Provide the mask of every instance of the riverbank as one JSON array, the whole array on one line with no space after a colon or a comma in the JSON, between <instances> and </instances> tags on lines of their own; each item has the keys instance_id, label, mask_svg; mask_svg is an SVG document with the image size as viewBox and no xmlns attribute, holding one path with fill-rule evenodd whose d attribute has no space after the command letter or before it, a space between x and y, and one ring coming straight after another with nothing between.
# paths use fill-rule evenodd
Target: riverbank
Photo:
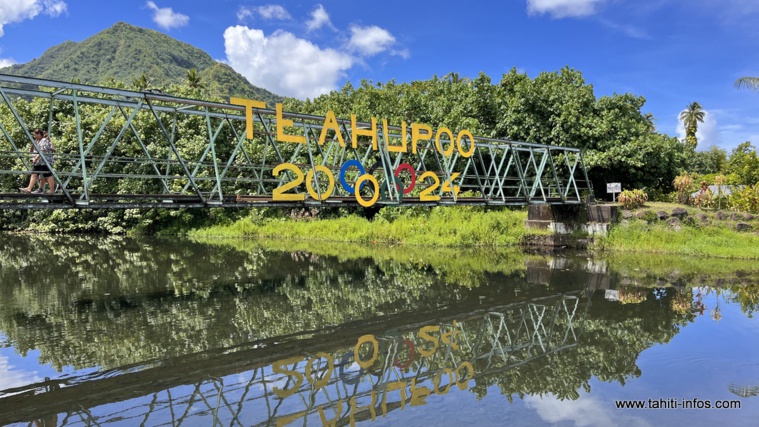
<instances>
[{"instance_id":1,"label":"riverbank","mask_svg":"<svg viewBox=\"0 0 759 427\"><path fill-rule=\"evenodd\" d=\"M253 211L248 216L228 224L195 229L187 234L194 238L236 237L378 244L451 247L489 247L508 246L535 247L552 235L548 230L526 229L527 209L517 209L456 206L425 209L385 207L371 221L355 214L326 219L303 217L266 216L260 211ZM759 219L749 215L710 211L668 203L649 203L643 208L633 211L623 211L621 221L613 227L607 236L589 236L579 233L562 237L563 242L577 242L577 247L589 242L588 250L597 253L658 253L703 257L735 259L759 259Z\"/></svg>"},{"instance_id":2,"label":"riverbank","mask_svg":"<svg viewBox=\"0 0 759 427\"><path fill-rule=\"evenodd\" d=\"M615 225L607 236L595 239L591 249L598 252L671 254L700 257L736 259L759 259L759 218L754 215L724 211L704 210L694 207L668 203L648 203L643 207L635 210L622 212L620 223Z\"/></svg>"},{"instance_id":3,"label":"riverbank","mask_svg":"<svg viewBox=\"0 0 759 427\"><path fill-rule=\"evenodd\" d=\"M503 246L519 246L529 236L550 234L547 230L527 230L524 225L527 215L526 209L491 209L480 207L458 206L454 207L412 208L385 207L371 221L355 214L328 219L318 219L305 216L296 218L288 217L271 217L262 215L260 211L254 211L248 216L230 224L197 229L187 233L191 237L245 237L382 244L395 244L452 247Z\"/></svg>"}]
</instances>

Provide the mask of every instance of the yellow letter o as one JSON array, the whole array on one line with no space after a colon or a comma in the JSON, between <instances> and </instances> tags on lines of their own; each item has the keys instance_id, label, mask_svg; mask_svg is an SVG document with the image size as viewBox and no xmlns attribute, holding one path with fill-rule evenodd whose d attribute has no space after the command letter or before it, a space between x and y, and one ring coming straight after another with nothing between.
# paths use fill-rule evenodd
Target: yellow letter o
<instances>
[{"instance_id":1,"label":"yellow letter o","mask_svg":"<svg viewBox=\"0 0 759 427\"><path fill-rule=\"evenodd\" d=\"M306 176L306 184L309 195L313 198L321 201L331 196L334 190L335 183L334 176L331 172L326 166L322 165L317 165L316 167L308 172ZM313 187L313 183L315 172L321 172L327 176L328 180L328 186L327 190L322 193L320 198L317 190Z\"/></svg>"},{"instance_id":2,"label":"yellow letter o","mask_svg":"<svg viewBox=\"0 0 759 427\"><path fill-rule=\"evenodd\" d=\"M369 174L365 174L360 176L355 183L355 188L360 189L364 181L368 181L373 184L374 190L373 197L369 200L364 200L359 191L356 191L355 194L356 199L359 204L364 207L370 207L375 204L379 197L380 193L379 188L379 184L375 177Z\"/></svg>"},{"instance_id":3,"label":"yellow letter o","mask_svg":"<svg viewBox=\"0 0 759 427\"><path fill-rule=\"evenodd\" d=\"M374 335L368 334L369 335L364 335L358 339L358 341L354 349L354 360L358 363L361 368L367 369L372 366L378 357L379 353L379 345ZM366 343L372 344L372 356L369 360L365 361L361 360L359 353L360 346ZM356 185L358 186L358 182Z\"/></svg>"}]
</instances>

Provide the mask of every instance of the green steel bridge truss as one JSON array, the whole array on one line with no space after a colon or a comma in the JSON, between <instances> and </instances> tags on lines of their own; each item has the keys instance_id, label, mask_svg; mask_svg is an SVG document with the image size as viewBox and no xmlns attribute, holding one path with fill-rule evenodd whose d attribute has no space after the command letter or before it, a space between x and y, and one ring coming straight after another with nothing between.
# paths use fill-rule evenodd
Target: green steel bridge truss
<instances>
[{"instance_id":1,"label":"green steel bridge truss","mask_svg":"<svg viewBox=\"0 0 759 427\"><path fill-rule=\"evenodd\" d=\"M276 110L251 108L254 137L248 140L244 106L171 96L157 91L140 92L0 74L0 209L249 207L260 206L297 207L359 206L359 196L365 205L424 206L467 204L480 205L579 204L592 190L580 149L478 137L463 140L465 154L471 149L473 154L467 158L454 148L453 134L444 135L438 148L434 137L418 143L417 152L397 152L405 135L408 148L410 131L404 132L401 127L377 125L377 147L364 135L350 142L351 120L336 119L345 143L331 130L323 144L318 143L325 123L324 117L284 112L279 116L291 135L303 136L306 143L278 142ZM32 168L30 151L39 149L31 133L30 124L43 122L57 150L52 170L58 189L53 195L33 195L17 192L17 187L27 184ZM356 129L372 129L372 123L359 122ZM358 178L371 174L372 180ZM363 182L355 192L356 181Z\"/></svg>"}]
</instances>

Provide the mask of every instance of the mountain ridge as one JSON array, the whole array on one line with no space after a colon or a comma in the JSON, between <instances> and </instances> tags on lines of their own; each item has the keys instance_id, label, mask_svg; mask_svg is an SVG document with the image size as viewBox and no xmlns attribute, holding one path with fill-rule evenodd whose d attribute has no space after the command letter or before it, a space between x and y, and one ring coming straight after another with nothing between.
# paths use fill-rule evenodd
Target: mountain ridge
<instances>
[{"instance_id":1,"label":"mountain ridge","mask_svg":"<svg viewBox=\"0 0 759 427\"><path fill-rule=\"evenodd\" d=\"M118 23L80 42L67 41L49 48L39 57L23 64L16 64L0 69L1 73L61 81L77 81L82 83L99 84L112 80L120 81L129 86L145 75L151 88L185 83L188 70L195 69L209 95L227 100L231 97L246 97L263 101L272 106L285 98L267 90L253 85L228 65L215 60L203 50L154 30L139 27L123 22Z\"/></svg>"}]
</instances>

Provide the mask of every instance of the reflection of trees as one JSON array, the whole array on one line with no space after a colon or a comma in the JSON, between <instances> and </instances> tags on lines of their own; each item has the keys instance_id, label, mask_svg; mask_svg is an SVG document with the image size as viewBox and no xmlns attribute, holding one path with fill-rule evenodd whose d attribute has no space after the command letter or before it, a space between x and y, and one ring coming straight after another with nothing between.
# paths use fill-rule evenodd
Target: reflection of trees
<instances>
[{"instance_id":1,"label":"reflection of trees","mask_svg":"<svg viewBox=\"0 0 759 427\"><path fill-rule=\"evenodd\" d=\"M643 287L655 286L660 287L668 286L710 288L724 290L723 294L727 301L738 303L745 314L750 317L759 310L759 268L754 260L707 260L697 257L680 257L662 255L632 254L616 255L612 254L608 258L611 274L615 275L618 283ZM686 301L672 302L682 310L690 307L691 301L689 297Z\"/></svg>"},{"instance_id":2,"label":"reflection of trees","mask_svg":"<svg viewBox=\"0 0 759 427\"><path fill-rule=\"evenodd\" d=\"M242 251L229 245L190 244L166 240L156 242L117 238L26 236L0 235L0 244L6 249L0 253L0 327L21 353L39 348L42 361L58 368L69 365L79 368L94 366L106 368L234 345L249 341L319 329L385 314L433 309L439 306L478 299L457 286L447 286L436 272L446 270L419 259L411 264L390 256L375 262L368 258L336 259L332 257L304 253L266 252L259 247L249 247ZM506 290L492 286L479 295L503 294ZM525 268L511 260L504 268Z\"/></svg>"}]
</instances>

